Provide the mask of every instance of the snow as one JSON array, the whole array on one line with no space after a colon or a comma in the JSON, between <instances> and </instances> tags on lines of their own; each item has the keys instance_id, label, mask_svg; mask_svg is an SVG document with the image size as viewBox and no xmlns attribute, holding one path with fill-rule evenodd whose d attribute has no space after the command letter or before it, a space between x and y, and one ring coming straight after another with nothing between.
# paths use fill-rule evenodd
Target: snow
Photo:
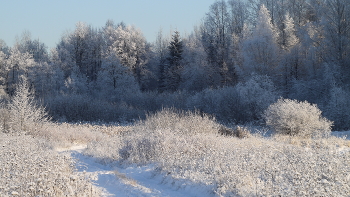
<instances>
[{"instance_id":1,"label":"snow","mask_svg":"<svg viewBox=\"0 0 350 197\"><path fill-rule=\"evenodd\" d=\"M348 140L350 140L350 131L334 131L333 130L332 135L338 137L343 137Z\"/></svg>"},{"instance_id":2,"label":"snow","mask_svg":"<svg viewBox=\"0 0 350 197\"><path fill-rule=\"evenodd\" d=\"M80 151L86 148L86 145L82 144L78 144L80 145L77 145L69 147L57 147L55 150L58 152L71 151L76 151L74 150L79 151Z\"/></svg>"},{"instance_id":3,"label":"snow","mask_svg":"<svg viewBox=\"0 0 350 197\"><path fill-rule=\"evenodd\" d=\"M141 196L145 197L152 196L167 196L171 197L180 196L199 196L203 197L210 196L215 196L215 194L212 187L198 184L187 180L178 180L165 175L160 172L155 164L151 164L143 166L133 165L125 166L118 163L108 164L103 164L98 162L98 158L87 156L82 153L85 151L87 145L79 144L71 147L55 149L59 152L70 152L72 156L76 161L76 166L78 173L81 173L92 180L93 184L102 191L102 196L118 196L122 197L135 196ZM331 134L338 137L343 137L349 140L350 138L350 131L336 131ZM338 151L338 153L342 153L350 151L349 148L342 147Z\"/></svg>"},{"instance_id":4,"label":"snow","mask_svg":"<svg viewBox=\"0 0 350 197\"><path fill-rule=\"evenodd\" d=\"M74 159L76 159L76 166L78 173L82 173L87 177L89 177L98 188L102 190L103 196L116 196L120 197L137 196L141 196L145 197L150 196L154 197L161 196L175 197L176 196L199 196L203 197L210 196L214 196L214 193L210 191L210 188L205 186L195 184L185 180L175 180L167 177L161 173L157 172L156 165L150 164L151 165L139 166L135 165L124 167L116 164L114 165L106 165L99 163L97 159L92 157L86 156L82 153L87 146L78 145L64 149L59 149L59 151L69 151Z\"/></svg>"}]
</instances>

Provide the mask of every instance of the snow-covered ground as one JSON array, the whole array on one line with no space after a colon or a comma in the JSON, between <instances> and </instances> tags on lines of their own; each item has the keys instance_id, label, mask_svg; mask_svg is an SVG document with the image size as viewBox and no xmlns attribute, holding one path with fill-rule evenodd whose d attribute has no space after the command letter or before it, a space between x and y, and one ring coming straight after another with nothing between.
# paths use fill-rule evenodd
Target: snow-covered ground
<instances>
[{"instance_id":1,"label":"snow-covered ground","mask_svg":"<svg viewBox=\"0 0 350 197\"><path fill-rule=\"evenodd\" d=\"M332 132L332 135L338 137L344 137L349 140L350 140L350 131L336 131Z\"/></svg>"},{"instance_id":2,"label":"snow-covered ground","mask_svg":"<svg viewBox=\"0 0 350 197\"><path fill-rule=\"evenodd\" d=\"M163 175L157 170L155 165L139 166L136 165L124 167L117 164L111 165L100 164L96 158L87 156L82 153L86 149L86 145L79 145L67 148L55 149L59 152L71 152L72 157L76 159L76 167L78 171L91 179L96 187L102 190L103 196L145 196L143 197L152 196L204 196L215 196L210 187L202 185L197 185L187 180L175 180ZM349 140L350 138L350 131L337 131L332 133L333 136L344 137Z\"/></svg>"},{"instance_id":3,"label":"snow-covered ground","mask_svg":"<svg viewBox=\"0 0 350 197\"><path fill-rule=\"evenodd\" d=\"M156 172L156 167L153 165L141 166L130 166L126 168L100 164L95 158L83 155L82 153L85 147L86 146L74 146L67 149L60 149L57 151L69 151L73 157L77 160L76 166L79 173L82 173L89 177L93 181L95 185L103 191L103 196L119 196L117 197L140 196L144 197L151 196L167 196L171 197L180 196L199 196L203 197L210 196L214 196L213 192L210 191L210 188L203 186L195 185L185 180L176 180L170 179Z\"/></svg>"}]
</instances>

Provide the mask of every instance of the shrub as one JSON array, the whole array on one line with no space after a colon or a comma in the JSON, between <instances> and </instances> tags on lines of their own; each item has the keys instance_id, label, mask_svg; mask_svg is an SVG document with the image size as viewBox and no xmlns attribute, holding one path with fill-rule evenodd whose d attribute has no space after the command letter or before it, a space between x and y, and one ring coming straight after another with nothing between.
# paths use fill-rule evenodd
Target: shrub
<instances>
[{"instance_id":1,"label":"shrub","mask_svg":"<svg viewBox=\"0 0 350 197\"><path fill-rule=\"evenodd\" d=\"M265 118L266 124L272 128L276 134L291 135L291 136L314 137L325 136L329 135L331 131L331 126L334 123L321 116L321 110L316 106L318 105L311 104L306 101L302 102L296 100L284 99L279 99L277 102L269 106L267 110L265 110L263 117Z\"/></svg>"},{"instance_id":2,"label":"shrub","mask_svg":"<svg viewBox=\"0 0 350 197\"><path fill-rule=\"evenodd\" d=\"M145 121L139 122L135 127L140 130L142 127L142 130L155 131L160 130L162 131L167 130L171 130L172 132L181 134L185 133L190 135L195 134L202 134L209 133L218 134L219 125L214 118L209 115L201 113L197 111L194 112L190 111L177 110L173 108L168 109L164 109L153 114L147 116Z\"/></svg>"},{"instance_id":3,"label":"shrub","mask_svg":"<svg viewBox=\"0 0 350 197\"><path fill-rule=\"evenodd\" d=\"M185 111L173 109L163 109L163 110L147 116L146 120L138 122L131 131L123 134L123 143L121 148L119 151L120 156L125 162L136 163L144 163L156 161L156 158L162 158L167 154L166 151L172 151L169 149L174 149L173 146L181 146L185 144L184 142L190 137L199 136L217 136L219 133L219 129L220 125L215 121L215 119L205 114L201 114L197 112ZM188 147L184 147L184 149L188 149Z\"/></svg>"}]
</instances>

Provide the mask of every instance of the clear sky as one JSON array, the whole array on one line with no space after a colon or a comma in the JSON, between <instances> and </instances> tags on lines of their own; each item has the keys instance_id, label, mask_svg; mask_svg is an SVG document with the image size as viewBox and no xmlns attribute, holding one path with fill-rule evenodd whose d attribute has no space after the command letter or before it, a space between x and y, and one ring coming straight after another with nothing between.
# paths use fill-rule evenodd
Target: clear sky
<instances>
[{"instance_id":1,"label":"clear sky","mask_svg":"<svg viewBox=\"0 0 350 197\"><path fill-rule=\"evenodd\" d=\"M107 20L112 19L116 24L122 21L128 25L133 25L140 29L149 42L153 42L156 38L157 32L162 28L165 35L172 29L176 29L182 34L190 33L193 29L193 26L199 24L201 20L209 10L209 7L217 0L0 0L0 39L4 40L9 47L14 44L16 36L20 36L24 31L28 31L32 34L32 39L39 39L50 48L54 47L61 37L63 33L74 30L76 23L80 21L98 28L103 27Z\"/></svg>"}]
</instances>

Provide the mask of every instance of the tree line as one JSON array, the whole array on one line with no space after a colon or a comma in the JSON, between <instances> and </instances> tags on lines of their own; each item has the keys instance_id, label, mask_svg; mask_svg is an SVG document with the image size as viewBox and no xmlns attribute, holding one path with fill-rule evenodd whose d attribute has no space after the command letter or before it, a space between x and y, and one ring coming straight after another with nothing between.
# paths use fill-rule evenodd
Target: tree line
<instances>
[{"instance_id":1,"label":"tree line","mask_svg":"<svg viewBox=\"0 0 350 197\"><path fill-rule=\"evenodd\" d=\"M30 33L24 33L14 46L9 47L1 40L0 45L0 83L4 100L14 94L19 79L23 76L27 78L38 99L42 100L56 119L66 119L71 121L86 120L113 120L122 117L126 119L138 117L146 111L155 111L165 106L172 106L184 109L198 109L216 116L220 120L241 123L259 120L262 112L267 106L281 97L316 103L328 118L334 121L337 129L350 129L350 102L347 98L350 92L349 48L350 34L350 2L346 0L221 0L212 4L202 20L189 35L184 36L177 30L168 35L159 30L155 43L151 43L147 41L140 30L133 26L108 20L102 28L96 28L82 22L77 23L75 29L63 35L56 46L49 51L44 43L31 38ZM93 114L87 115L87 110Z\"/></svg>"}]
</instances>

